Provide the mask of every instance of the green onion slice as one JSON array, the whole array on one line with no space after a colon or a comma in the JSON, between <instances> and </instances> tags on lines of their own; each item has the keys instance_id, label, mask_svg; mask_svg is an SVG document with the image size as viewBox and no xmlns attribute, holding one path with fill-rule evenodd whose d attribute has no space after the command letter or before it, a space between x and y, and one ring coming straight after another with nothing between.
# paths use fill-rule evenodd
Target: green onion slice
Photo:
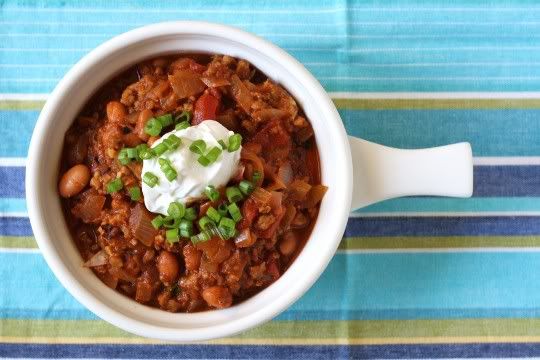
<instances>
[{"instance_id":1,"label":"green onion slice","mask_svg":"<svg viewBox=\"0 0 540 360\"><path fill-rule=\"evenodd\" d=\"M126 165L130 163L131 161L131 160L128 155L127 150L127 148L124 148L120 150L118 154L118 160L122 165Z\"/></svg>"},{"instance_id":2,"label":"green onion slice","mask_svg":"<svg viewBox=\"0 0 540 360\"><path fill-rule=\"evenodd\" d=\"M172 229L170 229L166 231L166 239L170 244L175 243L179 241L179 230L176 228Z\"/></svg>"},{"instance_id":3,"label":"green onion slice","mask_svg":"<svg viewBox=\"0 0 540 360\"><path fill-rule=\"evenodd\" d=\"M242 216L239 207L235 204L237 203L232 203L227 207L228 209L228 211L231 216L232 219L236 222L240 221L242 218Z\"/></svg>"},{"instance_id":4,"label":"green onion slice","mask_svg":"<svg viewBox=\"0 0 540 360\"><path fill-rule=\"evenodd\" d=\"M209 152L204 156L209 160L210 164L215 162L218 158L221 155L222 151L219 147L216 146L209 150Z\"/></svg>"},{"instance_id":5,"label":"green onion slice","mask_svg":"<svg viewBox=\"0 0 540 360\"><path fill-rule=\"evenodd\" d=\"M151 136L157 136L160 134L163 127L162 123L157 119L155 118L150 118L145 125L144 129L145 133Z\"/></svg>"},{"instance_id":6,"label":"green onion slice","mask_svg":"<svg viewBox=\"0 0 540 360\"><path fill-rule=\"evenodd\" d=\"M226 196L230 203L234 203L242 200L244 198L243 197L240 191L237 187L228 187L226 190Z\"/></svg>"},{"instance_id":7,"label":"green onion slice","mask_svg":"<svg viewBox=\"0 0 540 360\"><path fill-rule=\"evenodd\" d=\"M190 221L183 219L185 220L181 220L179 226L180 235L183 237L188 237L188 238L194 235L194 229L192 221Z\"/></svg>"},{"instance_id":8,"label":"green onion slice","mask_svg":"<svg viewBox=\"0 0 540 360\"><path fill-rule=\"evenodd\" d=\"M220 145L223 150L226 150L228 147L224 140L220 140L222 139L218 140L219 145Z\"/></svg>"},{"instance_id":9,"label":"green onion slice","mask_svg":"<svg viewBox=\"0 0 540 360\"><path fill-rule=\"evenodd\" d=\"M164 139L162 143L163 143L167 146L168 150L172 151L178 148L181 144L181 139L176 136L177 135L171 134L165 139Z\"/></svg>"},{"instance_id":10,"label":"green onion slice","mask_svg":"<svg viewBox=\"0 0 540 360\"><path fill-rule=\"evenodd\" d=\"M179 131L190 127L190 125L188 121L182 121L175 126L175 130Z\"/></svg>"},{"instance_id":11,"label":"green onion slice","mask_svg":"<svg viewBox=\"0 0 540 360\"><path fill-rule=\"evenodd\" d=\"M211 164L211 162L208 158L203 155L200 155L197 160L202 166L206 167Z\"/></svg>"},{"instance_id":12,"label":"green onion slice","mask_svg":"<svg viewBox=\"0 0 540 360\"><path fill-rule=\"evenodd\" d=\"M136 147L139 159L145 160L150 159L154 157L154 153L153 149L150 149L147 144L141 144Z\"/></svg>"},{"instance_id":13,"label":"green onion slice","mask_svg":"<svg viewBox=\"0 0 540 360\"><path fill-rule=\"evenodd\" d=\"M166 114L156 117L156 118L161 124L163 128L168 126L172 124L173 122L173 118L171 114Z\"/></svg>"},{"instance_id":14,"label":"green onion slice","mask_svg":"<svg viewBox=\"0 0 540 360\"><path fill-rule=\"evenodd\" d=\"M252 176L252 181L256 183L257 182L261 179L262 175L259 171L254 171L254 172Z\"/></svg>"},{"instance_id":15,"label":"green onion slice","mask_svg":"<svg viewBox=\"0 0 540 360\"><path fill-rule=\"evenodd\" d=\"M234 134L229 137L228 151L231 152L237 151L240 148L242 140L242 136L239 134Z\"/></svg>"},{"instance_id":16,"label":"green onion slice","mask_svg":"<svg viewBox=\"0 0 540 360\"><path fill-rule=\"evenodd\" d=\"M187 111L182 111L180 114L175 117L175 122L179 123L182 122L189 122L191 119L191 113Z\"/></svg>"},{"instance_id":17,"label":"green onion slice","mask_svg":"<svg viewBox=\"0 0 540 360\"><path fill-rule=\"evenodd\" d=\"M236 231L236 223L232 219L225 217L223 217L220 221L218 227L223 236L227 239L232 237L235 235Z\"/></svg>"},{"instance_id":18,"label":"green onion slice","mask_svg":"<svg viewBox=\"0 0 540 360\"><path fill-rule=\"evenodd\" d=\"M213 185L208 185L205 190L205 193L209 200L213 201L213 202L218 200L220 198L220 194Z\"/></svg>"},{"instance_id":19,"label":"green onion slice","mask_svg":"<svg viewBox=\"0 0 540 360\"><path fill-rule=\"evenodd\" d=\"M195 244L205 242L209 240L210 240L211 236L207 233L206 232L202 232L190 238L192 243Z\"/></svg>"},{"instance_id":20,"label":"green onion slice","mask_svg":"<svg viewBox=\"0 0 540 360\"><path fill-rule=\"evenodd\" d=\"M198 140L196 140L190 145L189 150L194 153L201 155L203 155L206 149L206 144L204 140L200 139Z\"/></svg>"},{"instance_id":21,"label":"green onion slice","mask_svg":"<svg viewBox=\"0 0 540 360\"><path fill-rule=\"evenodd\" d=\"M220 213L213 207L212 206L208 208L206 215L207 216L213 221L216 223L217 223L220 221L221 217Z\"/></svg>"},{"instance_id":22,"label":"green onion slice","mask_svg":"<svg viewBox=\"0 0 540 360\"><path fill-rule=\"evenodd\" d=\"M157 176L150 172L146 172L143 176L143 182L152 188L159 183L159 179Z\"/></svg>"},{"instance_id":23,"label":"green onion slice","mask_svg":"<svg viewBox=\"0 0 540 360\"><path fill-rule=\"evenodd\" d=\"M108 193L112 193L117 192L123 188L123 184L121 178L116 178L108 183L106 187L107 194Z\"/></svg>"},{"instance_id":24,"label":"green onion slice","mask_svg":"<svg viewBox=\"0 0 540 360\"><path fill-rule=\"evenodd\" d=\"M156 229L158 229L163 226L164 218L163 216L159 215L157 215L151 222L152 226Z\"/></svg>"},{"instance_id":25,"label":"green onion slice","mask_svg":"<svg viewBox=\"0 0 540 360\"><path fill-rule=\"evenodd\" d=\"M183 204L179 202L173 202L169 204L168 211L167 210L168 215L174 218L179 218L179 219L183 218L185 214L185 209L186 211L184 204Z\"/></svg>"},{"instance_id":26,"label":"green onion slice","mask_svg":"<svg viewBox=\"0 0 540 360\"><path fill-rule=\"evenodd\" d=\"M157 156L160 156L168 150L168 149L167 145L162 142L152 148L154 152Z\"/></svg>"},{"instance_id":27,"label":"green onion slice","mask_svg":"<svg viewBox=\"0 0 540 360\"><path fill-rule=\"evenodd\" d=\"M209 225L211 224L215 225L215 224L208 216L204 216L199 219L198 223L201 230L201 231L206 230Z\"/></svg>"},{"instance_id":28,"label":"green onion slice","mask_svg":"<svg viewBox=\"0 0 540 360\"><path fill-rule=\"evenodd\" d=\"M180 218L169 216L168 216L163 219L163 226L166 228L172 229L173 228L178 228L181 220Z\"/></svg>"},{"instance_id":29,"label":"green onion slice","mask_svg":"<svg viewBox=\"0 0 540 360\"><path fill-rule=\"evenodd\" d=\"M192 221L196 219L198 215L196 209L192 207L185 209L184 219Z\"/></svg>"},{"instance_id":30,"label":"green onion slice","mask_svg":"<svg viewBox=\"0 0 540 360\"><path fill-rule=\"evenodd\" d=\"M129 194L132 201L137 201L141 199L141 189L137 186L133 186L128 189Z\"/></svg>"},{"instance_id":31,"label":"green onion slice","mask_svg":"<svg viewBox=\"0 0 540 360\"><path fill-rule=\"evenodd\" d=\"M217 210L219 214L223 217L228 215L228 208L226 204L227 203L223 203L219 205Z\"/></svg>"}]
</instances>

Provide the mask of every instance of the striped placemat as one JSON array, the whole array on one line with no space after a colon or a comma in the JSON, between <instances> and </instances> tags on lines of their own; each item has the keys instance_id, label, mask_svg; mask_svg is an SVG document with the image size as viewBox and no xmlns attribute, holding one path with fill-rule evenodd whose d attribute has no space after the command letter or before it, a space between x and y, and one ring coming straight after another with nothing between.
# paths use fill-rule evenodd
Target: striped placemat
<instances>
[{"instance_id":1,"label":"striped placemat","mask_svg":"<svg viewBox=\"0 0 540 360\"><path fill-rule=\"evenodd\" d=\"M0 273L0 358L285 358L310 359L363 358L436 358L535 357L540 355L540 93L540 5L533 1L403 1L397 2L320 0L240 2L234 0L165 2L138 0L127 3L102 0L46 1L0 0ZM414 148L466 141L473 143L475 167L475 193L471 199L407 198L384 202L351 214L340 249L319 281L303 298L273 321L237 336L199 344L169 344L133 336L100 320L74 300L53 277L36 246L28 220L25 201L24 176L27 148L37 116L46 98L63 74L83 55L108 38L138 26L161 21L184 19L208 20L238 26L275 42L305 64L329 91L350 134L391 146Z\"/></svg>"}]
</instances>

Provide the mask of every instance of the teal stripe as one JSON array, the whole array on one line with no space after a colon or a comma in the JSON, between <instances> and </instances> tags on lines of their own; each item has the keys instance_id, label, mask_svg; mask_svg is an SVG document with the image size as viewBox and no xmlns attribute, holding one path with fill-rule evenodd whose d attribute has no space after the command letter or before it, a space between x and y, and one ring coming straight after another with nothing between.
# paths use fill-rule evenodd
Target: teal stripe
<instances>
[{"instance_id":1,"label":"teal stripe","mask_svg":"<svg viewBox=\"0 0 540 360\"><path fill-rule=\"evenodd\" d=\"M463 199L414 197L412 198L404 198L389 200L376 204L370 206L355 212L360 214L379 213L408 212L461 212L465 213L470 212L527 212L540 211L540 199L535 197L503 198L499 197L493 198L477 198ZM26 213L26 203L25 199L13 198L0 198L0 212L13 212Z\"/></svg>"},{"instance_id":2,"label":"teal stripe","mask_svg":"<svg viewBox=\"0 0 540 360\"><path fill-rule=\"evenodd\" d=\"M473 155L478 156L535 156L540 155L540 123L538 119L539 112L535 110L386 110L373 111L352 110L341 110L340 113L349 134L387 145L405 148L416 148L436 146L457 142L467 141L473 144Z\"/></svg>"},{"instance_id":3,"label":"teal stripe","mask_svg":"<svg viewBox=\"0 0 540 360\"><path fill-rule=\"evenodd\" d=\"M339 110L349 134L387 145L406 148L412 148L436 146L455 142L468 141L472 143L474 156L540 156L540 123L538 119L540 111L535 109L513 110L454 110ZM3 125L0 129L0 135L4 140L0 145L0 157L22 157L26 156L31 133L39 113L38 111L0 111L0 120ZM17 138L13 137L14 132L18 134Z\"/></svg>"},{"instance_id":4,"label":"teal stripe","mask_svg":"<svg viewBox=\"0 0 540 360\"><path fill-rule=\"evenodd\" d=\"M524 314L534 311L540 302L540 283L537 278L536 271L540 265L540 253L478 253L371 254L337 254L321 278L310 291L287 312L282 317L293 318L298 315L315 317L318 312L333 314L336 319L349 320L360 314L368 314L372 317L391 318L405 314L409 318L425 317L427 308L436 317L440 314L458 309L472 316L480 314L489 317L489 311L479 309L491 309L500 316L506 316L519 310ZM52 318L73 319L94 318L87 311L62 289L39 254L18 254L0 253L0 272L3 282L0 292L0 311L22 318ZM13 271L13 264L26 271ZM38 298L27 294L41 294Z\"/></svg>"},{"instance_id":5,"label":"teal stripe","mask_svg":"<svg viewBox=\"0 0 540 360\"><path fill-rule=\"evenodd\" d=\"M366 207L354 213L367 213L418 212L461 212L465 213L470 212L517 212L540 211L540 199L532 197L524 197L514 198L510 197L504 198L478 198L462 199L416 197L412 198L404 198L389 200Z\"/></svg>"},{"instance_id":6,"label":"teal stripe","mask_svg":"<svg viewBox=\"0 0 540 360\"><path fill-rule=\"evenodd\" d=\"M15 198L0 198L0 212L12 212L25 213L27 212L26 201L25 199Z\"/></svg>"}]
</instances>

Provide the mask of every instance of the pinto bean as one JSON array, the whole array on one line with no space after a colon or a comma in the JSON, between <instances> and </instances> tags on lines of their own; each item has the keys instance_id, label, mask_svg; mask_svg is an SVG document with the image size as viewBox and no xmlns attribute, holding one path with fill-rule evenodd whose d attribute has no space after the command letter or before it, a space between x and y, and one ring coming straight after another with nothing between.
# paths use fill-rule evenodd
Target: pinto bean
<instances>
[{"instance_id":1,"label":"pinto bean","mask_svg":"<svg viewBox=\"0 0 540 360\"><path fill-rule=\"evenodd\" d=\"M127 113L126 109L124 105L118 101L111 101L107 104L106 109L107 118L111 121L117 123L121 123L124 119L127 114Z\"/></svg>"},{"instance_id":2,"label":"pinto bean","mask_svg":"<svg viewBox=\"0 0 540 360\"><path fill-rule=\"evenodd\" d=\"M90 171L87 165L79 164L72 167L64 173L60 180L59 185L59 192L62 197L68 198L78 194L86 187L89 182L90 178Z\"/></svg>"},{"instance_id":3,"label":"pinto bean","mask_svg":"<svg viewBox=\"0 0 540 360\"><path fill-rule=\"evenodd\" d=\"M231 306L232 302L232 296L228 288L220 286L213 286L203 290L202 295L203 299L206 301L208 305L219 309L224 308Z\"/></svg>"},{"instance_id":4,"label":"pinto bean","mask_svg":"<svg viewBox=\"0 0 540 360\"><path fill-rule=\"evenodd\" d=\"M157 266L159 274L160 281L166 284L170 284L174 282L177 278L179 273L179 266L178 261L175 255L167 251L162 251L157 259Z\"/></svg>"},{"instance_id":5,"label":"pinto bean","mask_svg":"<svg viewBox=\"0 0 540 360\"><path fill-rule=\"evenodd\" d=\"M140 139L144 141L148 141L149 137L149 135L145 133L144 128L148 120L153 117L153 114L151 110L146 109L142 111L139 114L134 132Z\"/></svg>"},{"instance_id":6,"label":"pinto bean","mask_svg":"<svg viewBox=\"0 0 540 360\"><path fill-rule=\"evenodd\" d=\"M295 250L297 246L297 239L294 233L290 231L289 231L285 233L284 233L282 238L279 244L279 249L282 254L286 256L288 256L292 254Z\"/></svg>"}]
</instances>

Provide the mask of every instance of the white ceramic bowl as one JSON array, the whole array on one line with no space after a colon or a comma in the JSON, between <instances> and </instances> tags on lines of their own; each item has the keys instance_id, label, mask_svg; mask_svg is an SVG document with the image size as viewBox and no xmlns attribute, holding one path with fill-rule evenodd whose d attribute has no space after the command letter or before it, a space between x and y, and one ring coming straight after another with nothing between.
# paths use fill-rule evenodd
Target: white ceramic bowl
<instances>
[{"instance_id":1,"label":"white ceramic bowl","mask_svg":"<svg viewBox=\"0 0 540 360\"><path fill-rule=\"evenodd\" d=\"M28 210L35 237L48 264L65 288L81 303L101 318L127 331L143 336L172 341L194 341L228 336L267 321L287 308L311 287L330 261L342 237L350 209L352 190L352 168L350 148L342 122L331 100L318 82L298 61L276 46L260 38L235 28L204 22L170 22L143 27L118 36L98 47L77 63L60 82L48 99L36 124L29 149L26 180ZM120 71L147 58L182 52L199 52L227 54L247 60L276 82L282 85L297 99L313 126L319 150L322 170L322 182L330 188L321 205L320 214L309 240L296 260L279 280L255 296L231 308L190 314L173 314L139 304L104 285L89 269L82 267L82 259L68 231L62 212L57 190L58 170L64 134L78 113L94 92Z\"/></svg>"}]
</instances>

